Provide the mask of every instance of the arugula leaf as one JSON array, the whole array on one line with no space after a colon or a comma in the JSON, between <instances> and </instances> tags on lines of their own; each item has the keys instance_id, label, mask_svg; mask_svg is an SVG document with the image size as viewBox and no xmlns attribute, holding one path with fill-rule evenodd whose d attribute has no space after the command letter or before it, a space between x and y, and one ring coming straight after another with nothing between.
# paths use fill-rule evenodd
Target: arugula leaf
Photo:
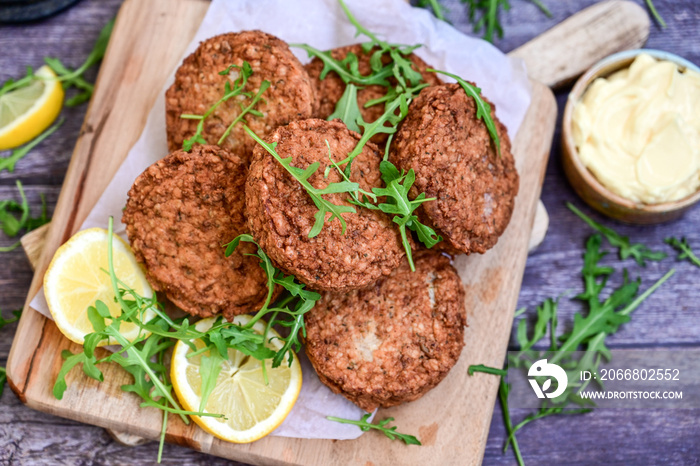
<instances>
[{"instance_id":1,"label":"arugula leaf","mask_svg":"<svg viewBox=\"0 0 700 466\"><path fill-rule=\"evenodd\" d=\"M13 317L6 319L2 316L2 312L0 309L0 329L1 329L6 325L13 323L19 320L20 316L21 318L22 309L20 309L12 311Z\"/></svg>"},{"instance_id":2,"label":"arugula leaf","mask_svg":"<svg viewBox=\"0 0 700 466\"><path fill-rule=\"evenodd\" d=\"M304 169L292 166L292 158L290 157L283 159L277 154L276 150L277 142L268 144L259 137L245 125L245 129L252 138L277 160L280 165L294 178L303 186L314 203L318 210L315 215L315 222L308 235L309 239L317 236L321 231L326 220L326 214L330 213L329 223L337 218L341 222L342 228L342 232L344 235L347 225L342 213L355 213L356 211L352 206L338 205L326 200L322 196L323 194L344 193L356 192L359 188L359 184L354 182L346 181L335 183L330 183L326 188L318 189L311 185L308 180L319 168L320 162L315 162Z\"/></svg>"},{"instance_id":3,"label":"arugula leaf","mask_svg":"<svg viewBox=\"0 0 700 466\"><path fill-rule=\"evenodd\" d=\"M8 172L13 173L17 162L24 157L35 147L52 134L63 124L64 120L62 117L58 122L50 127L38 136L25 145L21 147L14 149L8 157L0 157L0 172L3 170L7 170Z\"/></svg>"},{"instance_id":4,"label":"arugula leaf","mask_svg":"<svg viewBox=\"0 0 700 466\"><path fill-rule=\"evenodd\" d=\"M216 144L221 145L228 136L233 128L238 122L242 121L247 124L246 120L242 118L249 113L258 116L262 116L261 113L252 108L262 99L262 95L270 86L270 82L264 79L257 93L253 97L248 106L244 107L242 103L239 103L242 112L232 121Z\"/></svg>"},{"instance_id":5,"label":"arugula leaf","mask_svg":"<svg viewBox=\"0 0 700 466\"><path fill-rule=\"evenodd\" d=\"M282 348L271 355L262 351L251 355L260 359L272 358L272 368L277 367L286 359L291 367L293 360L293 351L299 351L301 347L299 334L305 335L304 315L311 310L321 297L318 293L304 289L304 285L296 282L293 276L285 276L280 270L273 266L272 262L259 245L250 235L244 234L239 236L226 246L225 254L229 257L242 241L249 242L256 245L257 251L254 256L260 259L260 263L268 278L268 296L262 307L248 323L240 329L252 332L252 328L255 323L267 314L272 314L272 318L268 322L267 329L259 345L266 349L263 345L267 338L267 331L276 323L290 329L288 337L281 339L284 343ZM288 294L280 296L274 306L270 307L273 291L276 285L281 286ZM283 315L284 319L278 319L279 315Z\"/></svg>"},{"instance_id":6,"label":"arugula leaf","mask_svg":"<svg viewBox=\"0 0 700 466\"><path fill-rule=\"evenodd\" d=\"M605 254L600 249L602 241L601 234L594 234L587 240L582 273L585 290L574 298L583 301L588 309L587 314L575 313L571 330L557 336L558 317L557 313L558 299L547 299L537 309L537 317L529 333L526 319L522 319L518 324L516 338L521 348L517 354L508 356L508 364L516 368L524 367L525 360L537 360L542 356L531 348L545 338L548 327L550 334L550 351L554 352L547 362L561 365L570 374L585 369L595 371L603 358L610 359L610 352L605 343L606 337L616 332L621 324L629 321L631 313L659 287L674 274L673 268L641 294L637 295L639 280L633 282L628 279L627 270L623 271L624 278L622 285L612 291L606 299L601 298L609 278L614 272L613 268L599 265ZM480 365L469 367L468 373L483 372L501 376L499 395L508 436L504 445L504 453L512 443L518 464L522 464L522 458L515 433L529 423L552 415L577 414L588 412L594 404L589 400L583 400L579 394L591 382L571 383L577 377L569 377L570 382L565 392L556 399L545 403L535 412L530 414L513 427L507 399L510 387L503 378L506 371L491 367ZM585 352L579 362L573 359L571 352L579 350L582 346ZM570 409L569 404L582 406L577 409Z\"/></svg>"},{"instance_id":7,"label":"arugula leaf","mask_svg":"<svg viewBox=\"0 0 700 466\"><path fill-rule=\"evenodd\" d=\"M235 124L242 120L246 113L256 114L253 108L261 98L262 94L269 88L270 84L268 80L263 81L258 91L254 96L249 92L244 91L250 77L254 73L249 62L244 61L242 65L231 65L217 74L225 76L235 70L238 74L237 78L234 80L233 87L228 80L224 86L224 95L207 110L203 115L191 114L183 114L179 117L186 119L199 120L196 129L195 134L191 137L183 141L183 150L189 152L192 148L194 144L207 144L206 139L202 135L204 127L204 121L223 103L237 96L243 96L252 100L246 108L240 102L241 112L236 119L233 120L217 143L219 146L229 134Z\"/></svg>"},{"instance_id":8,"label":"arugula leaf","mask_svg":"<svg viewBox=\"0 0 700 466\"><path fill-rule=\"evenodd\" d=\"M57 80L63 83L64 90L72 87L82 91L66 101L67 107L73 107L88 101L91 97L94 90L94 85L86 81L83 76L88 69L101 61L105 54L114 25L114 19L111 19L102 29L92 50L84 62L76 70L71 70L67 67L57 58L46 57L44 61L58 76Z\"/></svg>"},{"instance_id":9,"label":"arugula leaf","mask_svg":"<svg viewBox=\"0 0 700 466\"><path fill-rule=\"evenodd\" d=\"M424 243L426 247L431 248L443 239L432 228L421 223L418 218L413 212L424 202L435 200L437 198L426 198L423 192L413 200L408 199L408 193L415 180L415 174L412 168L406 173L401 172L390 162L385 160L380 163L380 169L384 183L386 184L386 188L372 188L375 196L385 196L385 201L377 206L382 212L394 215L393 221L398 225L404 247L411 270L415 271L411 245L407 237L406 228L418 233L419 240Z\"/></svg>"},{"instance_id":10,"label":"arugula leaf","mask_svg":"<svg viewBox=\"0 0 700 466\"><path fill-rule=\"evenodd\" d=\"M646 246L640 243L631 244L628 237L619 235L617 232L596 222L582 212L571 203L567 202L567 207L592 228L602 234L612 246L618 248L620 258L624 260L631 256L640 266L646 266L646 260L655 261L659 261L667 257L667 254L659 251L653 251Z\"/></svg>"},{"instance_id":11,"label":"arugula leaf","mask_svg":"<svg viewBox=\"0 0 700 466\"><path fill-rule=\"evenodd\" d=\"M199 411L205 411L206 405L209 397L214 389L221 370L224 359L219 353L218 351L209 351L210 354L201 356L201 362L199 367L199 371L202 382L201 389L201 398L199 407Z\"/></svg>"},{"instance_id":12,"label":"arugula leaf","mask_svg":"<svg viewBox=\"0 0 700 466\"><path fill-rule=\"evenodd\" d=\"M367 413L358 421L330 416L326 417L328 420L345 424L349 424L358 426L364 432L374 429L383 432L389 439L393 440L397 439L402 441L407 445L422 445L420 441L414 436L400 433L396 431L397 427L386 427L387 423L394 421L393 417L386 418L380 421L376 424L372 424L368 420L372 413Z\"/></svg>"},{"instance_id":13,"label":"arugula leaf","mask_svg":"<svg viewBox=\"0 0 700 466\"><path fill-rule=\"evenodd\" d=\"M476 116L483 121L490 135L499 156L501 155L500 146L500 140L497 131L496 126L491 114L491 105L481 97L481 89L475 86L456 75L448 72L429 68L426 71L442 74L450 77L456 80L468 96L474 99L477 111Z\"/></svg>"},{"instance_id":14,"label":"arugula leaf","mask_svg":"<svg viewBox=\"0 0 700 466\"><path fill-rule=\"evenodd\" d=\"M321 51L306 44L296 43L289 46L302 49L308 53L309 57L316 57L320 59L324 65L324 67L320 75L321 80L325 78L329 72L334 71L346 84L351 83L362 86L379 85L386 87L390 85L388 78L393 75L393 70L391 66L385 66L379 71L375 71L369 75L365 76L360 74L358 70L352 65L352 60L345 59L341 61L333 58L330 51Z\"/></svg>"},{"instance_id":15,"label":"arugula leaf","mask_svg":"<svg viewBox=\"0 0 700 466\"><path fill-rule=\"evenodd\" d=\"M11 200L4 200L0 201L0 228L8 237L15 237L23 230L30 231L50 221L47 216L45 199L42 194L42 215L37 218L31 217L30 212L30 207L24 192L22 184L18 179L16 183L21 199L21 203ZM7 247L0 248L0 252L7 252L12 250L19 246L19 242ZM20 213L19 217L15 216L13 212Z\"/></svg>"},{"instance_id":16,"label":"arugula leaf","mask_svg":"<svg viewBox=\"0 0 700 466\"><path fill-rule=\"evenodd\" d=\"M3 83L0 87L0 96L19 88L25 87L37 79L33 71L33 68L28 66L26 69L26 74L21 78L17 80L9 79Z\"/></svg>"},{"instance_id":17,"label":"arugula leaf","mask_svg":"<svg viewBox=\"0 0 700 466\"><path fill-rule=\"evenodd\" d=\"M477 33L483 30L484 32L483 38L487 41L493 43L494 35L498 35L499 39L503 37L503 29L498 16L501 9L506 11L510 10L510 4L508 0L459 0L464 4L468 4L468 18L473 27L473 31ZM548 17L552 17L551 11L539 0L529 0L534 4ZM480 14L479 18L476 14Z\"/></svg>"},{"instance_id":18,"label":"arugula leaf","mask_svg":"<svg viewBox=\"0 0 700 466\"><path fill-rule=\"evenodd\" d=\"M336 106L335 111L326 119L329 121L336 119L341 119L351 131L354 131L360 133L359 123L364 123L357 100L357 93L358 89L355 84L349 83L346 87Z\"/></svg>"},{"instance_id":19,"label":"arugula leaf","mask_svg":"<svg viewBox=\"0 0 700 466\"><path fill-rule=\"evenodd\" d=\"M677 256L677 260L682 260L686 259L695 266L700 267L700 258L697 257L691 248L686 238L682 238L681 241L674 237L665 238L665 242L671 246L675 249L679 251L679 255Z\"/></svg>"}]
</instances>

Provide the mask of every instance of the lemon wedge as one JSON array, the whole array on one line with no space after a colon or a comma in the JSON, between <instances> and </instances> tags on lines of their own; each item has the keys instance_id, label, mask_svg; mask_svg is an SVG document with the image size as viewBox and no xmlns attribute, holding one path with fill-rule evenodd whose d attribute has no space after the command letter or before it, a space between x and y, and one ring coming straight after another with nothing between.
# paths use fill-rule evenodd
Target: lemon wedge
<instances>
[{"instance_id":1,"label":"lemon wedge","mask_svg":"<svg viewBox=\"0 0 700 466\"><path fill-rule=\"evenodd\" d=\"M29 142L43 132L56 119L63 105L64 91L61 84L56 78L56 74L47 66L42 66L35 74L39 79L32 80L29 85L8 92L0 97L0 150L10 149Z\"/></svg>"},{"instance_id":2,"label":"lemon wedge","mask_svg":"<svg viewBox=\"0 0 700 466\"><path fill-rule=\"evenodd\" d=\"M224 360L215 385L204 408L204 412L222 414L226 418L192 416L193 420L204 430L222 440L237 443L249 443L266 436L281 424L293 407L301 389L302 373L298 358L294 356L291 368L286 360L278 368L272 368L271 360L265 360L268 383L265 382L261 361L229 348L229 361ZM171 363L171 378L174 390L184 409L192 411L200 411L202 380L200 373L201 358L209 352L187 358L192 351L184 342L179 341L174 348ZM214 317L200 320L195 327L200 331L207 331L215 321ZM251 320L251 316L236 316L234 322L242 326ZM261 335L264 331L266 324L258 320L252 328ZM276 351L282 347L282 342L274 338L267 346ZM272 328L267 337L280 337ZM195 347L202 348L204 344L199 340L194 340Z\"/></svg>"},{"instance_id":3,"label":"lemon wedge","mask_svg":"<svg viewBox=\"0 0 700 466\"><path fill-rule=\"evenodd\" d=\"M51 313L60 331L68 338L77 343L83 344L85 335L94 331L86 310L98 300L106 304L112 316L119 316L122 311L115 298L109 275L100 269L108 270L108 231L100 228L91 228L77 233L57 250L44 277L44 292ZM148 298L153 297L153 291L128 244L114 234L112 240L114 269L117 277L141 296ZM132 341L139 335L139 327L131 323L121 323L120 332L128 341ZM155 313L150 309L144 313L143 320L147 321L155 317ZM101 342L100 346L117 343L111 340Z\"/></svg>"}]
</instances>

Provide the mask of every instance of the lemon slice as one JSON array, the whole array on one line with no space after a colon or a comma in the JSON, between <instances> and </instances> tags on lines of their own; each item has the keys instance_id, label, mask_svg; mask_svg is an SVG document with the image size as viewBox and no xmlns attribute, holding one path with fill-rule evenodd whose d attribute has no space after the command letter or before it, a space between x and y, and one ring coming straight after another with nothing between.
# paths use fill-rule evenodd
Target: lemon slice
<instances>
[{"instance_id":1,"label":"lemon slice","mask_svg":"<svg viewBox=\"0 0 700 466\"><path fill-rule=\"evenodd\" d=\"M222 414L226 418L191 416L202 429L220 439L236 443L249 443L264 437L280 425L290 412L300 392L302 381L302 373L298 358L294 356L291 368L286 360L278 367L273 369L271 360L265 360L268 384L265 383L261 361L233 349L229 349L229 361L223 361L216 383L207 401L204 412ZM173 352L171 364L171 378L175 392L184 409L192 411L200 411L202 381L199 370L202 355L208 355L208 352L188 358L187 354L193 352L184 342L178 341ZM196 326L198 331L207 331L216 319L212 317L199 321ZM233 322L243 326L250 321L251 316L237 316ZM280 340L274 339L267 345L274 350L279 350L283 345ZM259 320L253 327L254 331L263 334L266 324ZM280 336L272 328L267 337ZM194 340L197 349L203 347L201 340Z\"/></svg>"},{"instance_id":2,"label":"lemon slice","mask_svg":"<svg viewBox=\"0 0 700 466\"><path fill-rule=\"evenodd\" d=\"M63 105L64 91L54 72L47 66L42 66L34 75L41 79L33 80L29 85L14 90L0 96L0 150L10 149L29 142L40 134L56 119Z\"/></svg>"},{"instance_id":3,"label":"lemon slice","mask_svg":"<svg viewBox=\"0 0 700 466\"><path fill-rule=\"evenodd\" d=\"M91 228L77 233L57 250L44 277L44 292L51 313L60 331L68 338L77 343L83 344L85 335L94 331L87 314L88 307L100 300L108 306L112 316L121 315L121 308L115 301L110 276L100 269L108 270L108 231L100 228ZM117 277L141 296L148 298L153 297L153 291L128 244L113 234L113 259L114 269ZM121 323L120 332L126 339L132 341L138 336L139 326L129 323ZM148 321L156 315L150 310L144 313L143 320ZM102 342L100 346L117 343L110 338L109 342Z\"/></svg>"}]
</instances>

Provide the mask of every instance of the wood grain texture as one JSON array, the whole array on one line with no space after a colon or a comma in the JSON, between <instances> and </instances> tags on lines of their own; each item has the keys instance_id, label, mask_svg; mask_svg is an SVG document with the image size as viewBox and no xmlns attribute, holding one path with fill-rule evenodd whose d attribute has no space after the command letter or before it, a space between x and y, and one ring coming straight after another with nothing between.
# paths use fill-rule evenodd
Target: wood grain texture
<instances>
[{"instance_id":1,"label":"wood grain texture","mask_svg":"<svg viewBox=\"0 0 700 466\"><path fill-rule=\"evenodd\" d=\"M526 258L528 242L556 117L555 102L548 88L533 82L533 102L524 126L514 140L514 152L521 177L521 188L510 227L494 249L485 255L458 261L469 270L470 320L466 338L469 348L445 381L421 400L386 411L402 420L402 429L421 434L426 444L417 451L396 443L384 447L384 437L371 433L353 441L336 442L268 437L249 445L235 445L215 439L198 428L173 419L168 426L166 440L216 455L253 463L316 464L363 464L367 461L386 463L394 459L400 462L437 460L450 465L462 459L479 463L483 453L497 390L497 381L491 377L469 377L466 372L468 365L479 361L496 364L503 359ZM76 230L92 206L92 202L110 181L112 174L141 130L155 95L162 87L164 76L150 71L172 69L176 64L182 49L170 43L170 37L186 29L193 34L208 5L198 0L184 0L174 3L163 0L148 4L148 14L143 14L144 5L131 0L124 4L117 19L114 34L97 82L97 91L85 122L87 130L78 142L29 296L35 293L52 252ZM25 309L8 362L8 377L13 391L31 408L151 439L159 436L161 414L156 410L140 409L137 397L121 392L120 387L131 378L116 365L103 367L105 382L99 384L75 370L68 377L68 389L60 401L51 395L51 387L62 362L60 355L64 349L79 350L76 345L63 338L53 323L34 312ZM112 119L124 102L128 103L132 119ZM431 412L443 421L439 424L425 422L425 412ZM146 52L163 50L169 45L179 53L170 55ZM143 55L133 54L137 44L144 49ZM112 148L110 157L103 155L106 147ZM449 405L439 402L445 399L456 400ZM129 79L131 75L141 77L137 81ZM461 438L466 430L467 440Z\"/></svg>"},{"instance_id":2,"label":"wood grain texture","mask_svg":"<svg viewBox=\"0 0 700 466\"><path fill-rule=\"evenodd\" d=\"M700 422L695 411L599 411L574 418L551 418L531 424L518 434L526 464L554 463L569 464L698 464L700 444L697 440ZM35 411L21 404L10 390L6 390L0 401L0 464L154 464L157 447L154 443L134 448L121 447L111 440L104 430ZM546 240L528 260L518 306L529 306L527 316L534 315L534 306L544 299L572 289L578 291L581 285L577 271L582 266L581 252L589 231L564 206L565 200L581 204L566 182L560 163L559 137L557 133L547 169L542 197L552 218ZM39 66L44 55L55 56L76 67L87 55L103 24L114 15L122 0L84 0L75 7L49 20L22 26L0 26L0 80L21 75L26 65ZM700 346L700 291L697 286L697 268L670 259L642 270L630 262L624 263L634 275L641 275L644 287L658 278L673 265L679 272L636 311L631 322L610 340L613 347L654 347L680 344L692 347ZM15 174L0 173L0 198L17 197L13 179L20 178L25 184L34 212L39 212L39 193L46 193L52 210L87 107L62 110L67 119L63 127L18 164ZM496 40L496 46L505 52L515 49L585 7L595 4L598 0L543 0L553 13L552 19L545 16L528 0L511 0L512 10L500 16L506 36ZM653 1L669 25L664 31L652 23L648 47L667 50L700 64L700 49L697 40L700 23L700 4L695 0L657 0ZM22 250L0 255L0 306L6 314L24 303L32 273ZM683 219L668 225L642 228L616 224L592 213L593 218L606 222L633 239L663 249L662 239L669 235L686 236L693 246L700 247L700 209L693 209ZM501 450L505 435L497 404L485 452L484 464L514 464L511 451L504 455ZM166 445L164 464L222 465L230 462L172 445ZM464 5L457 0L440 0L449 8L448 19L465 34L472 34ZM4 364L16 327L13 323L0 330L0 365ZM561 326L569 326L573 313L581 308L576 302L563 299L561 306ZM561 113L568 90L564 89L556 95ZM0 234L0 246L14 242ZM614 257L608 257L608 263L620 266Z\"/></svg>"},{"instance_id":3,"label":"wood grain texture","mask_svg":"<svg viewBox=\"0 0 700 466\"><path fill-rule=\"evenodd\" d=\"M645 10L640 6L630 1L615 0L598 3L567 19L526 44L512 51L509 55L524 59L531 77L552 87L557 87L570 82L604 57L620 51L639 48L646 42L649 34L650 21Z\"/></svg>"}]
</instances>

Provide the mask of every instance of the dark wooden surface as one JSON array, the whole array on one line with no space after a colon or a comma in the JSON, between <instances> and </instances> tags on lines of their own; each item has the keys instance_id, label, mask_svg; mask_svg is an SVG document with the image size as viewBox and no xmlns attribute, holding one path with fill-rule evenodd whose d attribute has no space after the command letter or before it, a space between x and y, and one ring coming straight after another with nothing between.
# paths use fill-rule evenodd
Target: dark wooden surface
<instances>
[{"instance_id":1,"label":"dark wooden surface","mask_svg":"<svg viewBox=\"0 0 700 466\"><path fill-rule=\"evenodd\" d=\"M700 417L697 410L654 411L598 410L582 416L550 417L527 426L518 436L526 463L599 464L698 464L700 456ZM126 448L114 442L104 430L34 411L22 405L8 388L0 401L0 464L155 464L157 444ZM614 256L605 260L619 268L628 266L633 276L641 275L643 288L651 284L673 266L679 272L636 311L631 322L610 340L610 347L700 347L700 269L676 261L672 257L641 269L631 262L620 263ZM563 206L566 200L582 205L568 185L560 165L560 134L557 128L542 196L551 218L550 230L543 245L529 258L519 304L528 307L530 317L536 305L545 298L580 289L583 243L591 231ZM103 24L115 15L122 0L83 0L75 7L53 18L33 24L0 27L0 81L21 75L27 65L38 67L45 56L55 56L74 68L87 56ZM15 173L0 172L0 199L16 197L15 179L22 180L36 215L40 207L39 193L45 193L51 210L55 202L87 106L63 109L66 122L61 129L17 164ZM700 64L700 3L696 0L654 0L669 26L663 31L654 23L647 46L675 53ZM501 17L506 36L495 44L506 53L595 1L591 0L544 0L554 15L549 19L527 0L511 0L512 10ZM0 255L0 307L5 314L22 306L33 273L21 250ZM662 240L669 235L684 236L700 250L700 208L695 208L679 221L655 227L614 226L622 233L658 249L668 250ZM495 408L484 464L514 464L513 454L500 452L505 435L499 407ZM174 446L165 446L164 464L231 464L226 461ZM450 10L448 17L462 32L471 33L464 6L456 0L442 0ZM0 330L0 365L4 365L14 332L14 324ZM566 327L579 307L578 303L563 298L560 308L562 327ZM566 89L557 93L561 113L566 97ZM0 234L0 246L14 242ZM515 412L517 418L526 414Z\"/></svg>"}]
</instances>

